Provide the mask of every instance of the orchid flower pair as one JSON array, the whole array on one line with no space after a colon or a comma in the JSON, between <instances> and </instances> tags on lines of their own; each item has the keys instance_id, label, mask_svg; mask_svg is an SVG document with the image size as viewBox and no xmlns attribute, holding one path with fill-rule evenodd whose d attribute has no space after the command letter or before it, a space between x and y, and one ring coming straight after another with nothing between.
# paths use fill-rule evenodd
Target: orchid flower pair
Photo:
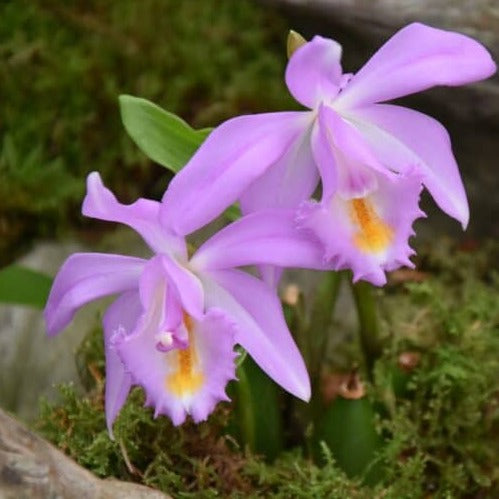
<instances>
[{"instance_id":1,"label":"orchid flower pair","mask_svg":"<svg viewBox=\"0 0 499 499\"><path fill-rule=\"evenodd\" d=\"M226 399L225 386L235 375L234 344L241 344L267 374L289 392L307 401L311 393L306 367L286 325L278 297L270 285L236 267L249 265L327 269L352 268L355 279L366 279L378 285L385 283L385 271L411 264L408 240L414 219L422 214L417 204L423 184L443 210L466 226L469 217L466 197L445 128L430 117L405 108L379 103L440 84L457 85L485 78L496 70L487 50L468 37L413 23L400 31L381 48L356 75L342 74L339 43L317 36L294 51L286 71L286 82L295 99L312 110L243 116L228 121L213 131L189 162L172 181L161 203L139 198L133 205L122 205L102 183L97 173L90 173L82 212L87 216L128 225L141 235L155 255L150 259L92 253L75 254L66 261L56 278L44 312L50 336L64 329L80 306L102 296L120 294L104 316L106 363L106 415L109 431L133 384L141 385L147 393L146 404L155 407L155 415L166 414L178 425L190 414L196 422L206 418L218 401ZM238 199L244 216L209 239L189 259L184 238L212 220ZM322 190L320 202L309 199L321 180Z\"/></svg>"}]
</instances>

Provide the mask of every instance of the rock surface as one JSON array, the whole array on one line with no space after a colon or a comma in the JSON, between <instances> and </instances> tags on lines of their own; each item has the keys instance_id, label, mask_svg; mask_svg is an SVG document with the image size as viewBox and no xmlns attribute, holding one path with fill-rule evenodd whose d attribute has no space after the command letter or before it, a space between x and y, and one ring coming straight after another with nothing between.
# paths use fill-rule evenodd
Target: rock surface
<instances>
[{"instance_id":1,"label":"rock surface","mask_svg":"<svg viewBox=\"0 0 499 499\"><path fill-rule=\"evenodd\" d=\"M356 71L382 43L396 31L410 22L418 21L437 27L461 32L480 40L491 52L495 60L499 62L499 3L494 0L263 0L257 0L261 4L279 7L289 19L291 27L308 38L318 33L338 40L344 47L343 64L346 71ZM405 104L427 113L440 120L449 130L470 200L471 221L467 237L499 236L499 224L492 222L499 219L499 176L497 172L497 159L499 155L499 74L490 79L468 86L449 89L441 87L401 100ZM432 228L443 229L457 236L460 232L458 224L449 222L447 218L431 209Z\"/></svg>"},{"instance_id":2,"label":"rock surface","mask_svg":"<svg viewBox=\"0 0 499 499\"><path fill-rule=\"evenodd\" d=\"M72 381L76 383L78 379L74 354L84 335L89 329L89 324L96 324L96 308L86 310L77 316L75 321L65 333L53 338L47 338L41 310L28 307L0 305L0 362L2 374L0 381L0 406L16 412L22 419L29 420L36 417L40 395L52 399L56 393L53 386L60 383ZM74 244L59 245L52 243L42 243L18 263L52 275L68 255L82 248Z\"/></svg>"},{"instance_id":3,"label":"rock surface","mask_svg":"<svg viewBox=\"0 0 499 499\"><path fill-rule=\"evenodd\" d=\"M490 51L496 60L499 60L499 3L495 0L299 0L260 0L261 3L281 6L295 23L309 36L319 32L340 41L345 48L344 59L349 69L357 68L387 39L397 30L412 22L422 22L440 28L461 32L481 41ZM494 125L499 126L499 75L496 74L493 78L475 85L457 90L457 96L449 95L444 88L437 95L443 96L445 91L446 98L442 103L442 107L448 107L451 114L461 119L475 120L479 119L492 120ZM458 108L450 103L458 99L462 102Z\"/></svg>"},{"instance_id":4,"label":"rock surface","mask_svg":"<svg viewBox=\"0 0 499 499\"><path fill-rule=\"evenodd\" d=\"M47 498L54 499L113 499L117 498L138 499L163 499L170 497L160 492L137 484L108 479L104 480L97 478L88 471L78 465L60 451L19 423L0 409L0 499Z\"/></svg>"},{"instance_id":5,"label":"rock surface","mask_svg":"<svg viewBox=\"0 0 499 499\"><path fill-rule=\"evenodd\" d=\"M100 324L100 317L110 298L86 305L76 314L71 324L60 334L51 338L47 338L43 316L41 310L20 306L0 305L0 406L15 413L22 419L28 421L34 419L38 412L39 400L41 396L53 401L58 395L55 385L72 382L78 386L79 380L75 359L75 353L85 335L93 328ZM96 245L86 248L76 242L56 243L41 242L28 254L16 263L54 276L62 263L71 253L79 251L97 251L128 254L143 256L145 247L136 234L125 229L121 231L114 231L108 238Z\"/></svg>"}]
</instances>

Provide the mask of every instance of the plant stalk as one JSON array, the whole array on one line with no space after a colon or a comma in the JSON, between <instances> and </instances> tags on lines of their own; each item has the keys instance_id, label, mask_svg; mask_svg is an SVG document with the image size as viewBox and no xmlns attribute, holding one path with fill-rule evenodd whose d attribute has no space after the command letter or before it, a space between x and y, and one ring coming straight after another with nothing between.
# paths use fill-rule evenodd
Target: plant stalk
<instances>
[{"instance_id":1,"label":"plant stalk","mask_svg":"<svg viewBox=\"0 0 499 499\"><path fill-rule=\"evenodd\" d=\"M351 285L358 314L359 322L359 333L361 346L364 356L367 372L370 379L372 380L374 363L381 356L382 350L382 346L379 337L379 326L377 314L377 306L374 294L374 287L369 283L364 281L360 281Z\"/></svg>"}]
</instances>

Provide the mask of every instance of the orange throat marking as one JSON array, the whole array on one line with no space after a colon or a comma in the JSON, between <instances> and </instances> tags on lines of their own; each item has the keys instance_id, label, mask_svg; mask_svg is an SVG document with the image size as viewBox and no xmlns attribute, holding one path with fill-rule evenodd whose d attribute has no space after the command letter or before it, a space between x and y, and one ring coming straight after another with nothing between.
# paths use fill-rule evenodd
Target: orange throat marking
<instances>
[{"instance_id":1,"label":"orange throat marking","mask_svg":"<svg viewBox=\"0 0 499 499\"><path fill-rule=\"evenodd\" d=\"M384 251L393 240L393 229L381 219L376 212L369 201L365 198L357 198L349 201L350 213L351 219L358 230L354 235L353 240L356 247L364 252L371 253L376 253Z\"/></svg>"},{"instance_id":2,"label":"orange throat marking","mask_svg":"<svg viewBox=\"0 0 499 499\"><path fill-rule=\"evenodd\" d=\"M184 349L178 349L171 352L168 358L168 362L176 362L178 368L172 373L167 375L165 380L167 389L171 391L176 395L180 397L193 394L201 388L204 379L202 373L198 371L200 366L195 347L193 336L193 324L191 318L186 314L184 314L184 324L188 333L188 346Z\"/></svg>"}]
</instances>

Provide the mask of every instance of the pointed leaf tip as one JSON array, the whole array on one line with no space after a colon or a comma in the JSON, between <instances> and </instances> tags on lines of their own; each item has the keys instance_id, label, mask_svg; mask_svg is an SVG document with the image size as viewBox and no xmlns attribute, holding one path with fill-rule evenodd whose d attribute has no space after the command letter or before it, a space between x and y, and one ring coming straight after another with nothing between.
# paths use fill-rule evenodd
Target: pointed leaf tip
<instances>
[{"instance_id":1,"label":"pointed leaf tip","mask_svg":"<svg viewBox=\"0 0 499 499\"><path fill-rule=\"evenodd\" d=\"M290 30L288 34L287 41L287 55L289 60L295 51L303 45L307 43L307 40L300 34L294 30Z\"/></svg>"}]
</instances>

